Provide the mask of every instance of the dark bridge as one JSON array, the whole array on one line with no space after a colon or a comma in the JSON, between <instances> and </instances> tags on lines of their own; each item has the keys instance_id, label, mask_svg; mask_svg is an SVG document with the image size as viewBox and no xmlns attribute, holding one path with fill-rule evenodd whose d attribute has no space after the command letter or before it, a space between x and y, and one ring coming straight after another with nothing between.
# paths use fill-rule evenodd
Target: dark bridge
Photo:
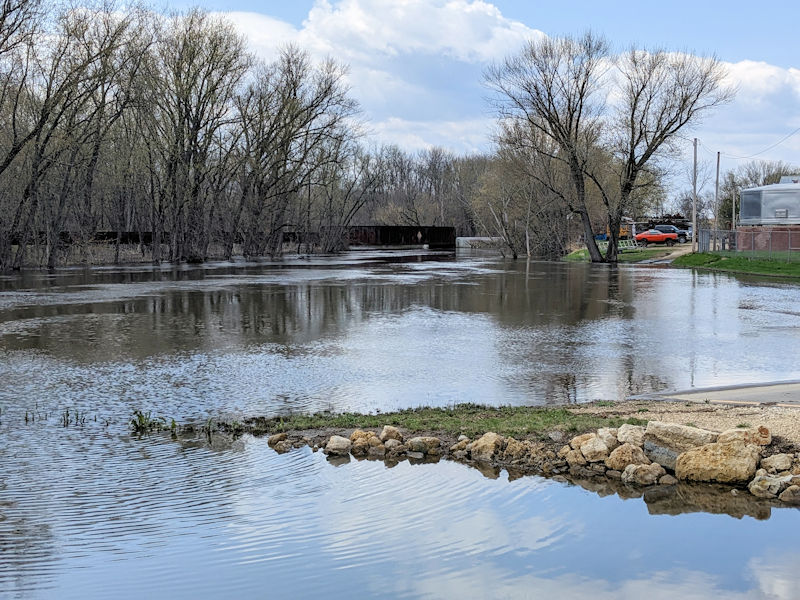
<instances>
[{"instance_id":1,"label":"dark bridge","mask_svg":"<svg viewBox=\"0 0 800 600\"><path fill-rule=\"evenodd\" d=\"M430 248L455 248L455 227L441 227L425 226L421 227L409 226L349 226L347 233L347 240L349 245L354 246L364 245L385 246L413 246L426 245Z\"/></svg>"}]
</instances>

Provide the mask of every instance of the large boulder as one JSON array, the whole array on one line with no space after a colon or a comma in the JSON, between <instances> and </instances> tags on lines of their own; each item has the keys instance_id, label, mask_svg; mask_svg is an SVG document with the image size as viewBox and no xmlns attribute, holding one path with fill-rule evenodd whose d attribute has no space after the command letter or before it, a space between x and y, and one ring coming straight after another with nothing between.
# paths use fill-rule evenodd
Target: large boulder
<instances>
[{"instance_id":1,"label":"large boulder","mask_svg":"<svg viewBox=\"0 0 800 600\"><path fill-rule=\"evenodd\" d=\"M618 428L616 436L619 443L622 444L629 444L641 447L643 443L645 432L645 427L627 424L623 424Z\"/></svg>"},{"instance_id":2,"label":"large boulder","mask_svg":"<svg viewBox=\"0 0 800 600\"><path fill-rule=\"evenodd\" d=\"M761 426L757 428L736 428L727 430L719 435L717 441L720 443L725 443L733 441L740 441L746 444L752 444L764 446L768 445L772 442L771 434L768 428Z\"/></svg>"},{"instance_id":3,"label":"large boulder","mask_svg":"<svg viewBox=\"0 0 800 600\"><path fill-rule=\"evenodd\" d=\"M599 437L595 436L586 441L585 443L580 446L580 451L589 463L604 461L609 455L609 450L606 444Z\"/></svg>"},{"instance_id":4,"label":"large boulder","mask_svg":"<svg viewBox=\"0 0 800 600\"><path fill-rule=\"evenodd\" d=\"M624 471L627 466L632 464L636 465L641 464L650 464L651 461L648 459L643 450L639 447L629 443L625 443L613 450L609 456L605 461L605 465L610 469L618 471Z\"/></svg>"},{"instance_id":5,"label":"large boulder","mask_svg":"<svg viewBox=\"0 0 800 600\"><path fill-rule=\"evenodd\" d=\"M502 450L503 444L503 437L493 432L487 432L480 438L472 442L470 449L472 459L477 461L490 462L495 456L495 454Z\"/></svg>"},{"instance_id":6,"label":"large boulder","mask_svg":"<svg viewBox=\"0 0 800 600\"><path fill-rule=\"evenodd\" d=\"M665 469L660 465L656 463L646 465L642 464L631 464L626 467L622 474L622 483L639 485L644 486L656 484L662 476L666 474Z\"/></svg>"},{"instance_id":7,"label":"large boulder","mask_svg":"<svg viewBox=\"0 0 800 600\"><path fill-rule=\"evenodd\" d=\"M387 425L383 427L383 428L379 436L380 441L384 443L390 439L396 440L402 443L404 439L402 434L399 429L393 426Z\"/></svg>"},{"instance_id":8,"label":"large boulder","mask_svg":"<svg viewBox=\"0 0 800 600\"><path fill-rule=\"evenodd\" d=\"M752 479L756 471L761 452L757 446L735 441L727 443L711 443L681 453L676 460L675 473L677 479L701 482L734 483L747 483Z\"/></svg>"},{"instance_id":9,"label":"large boulder","mask_svg":"<svg viewBox=\"0 0 800 600\"><path fill-rule=\"evenodd\" d=\"M348 456L351 448L351 443L350 439L337 435L333 435L328 441L325 446L324 452L329 455L338 456Z\"/></svg>"},{"instance_id":10,"label":"large boulder","mask_svg":"<svg viewBox=\"0 0 800 600\"><path fill-rule=\"evenodd\" d=\"M575 437L570 441L570 445L573 450L580 450L581 446L591 439L596 437L596 433L587 433Z\"/></svg>"},{"instance_id":11,"label":"large boulder","mask_svg":"<svg viewBox=\"0 0 800 600\"><path fill-rule=\"evenodd\" d=\"M707 430L680 424L655 421L650 421L645 430L643 445L644 452L650 460L674 471L678 455L688 450L715 442L718 434Z\"/></svg>"},{"instance_id":12,"label":"large boulder","mask_svg":"<svg viewBox=\"0 0 800 600\"><path fill-rule=\"evenodd\" d=\"M434 437L415 437L406 441L405 444L409 451L425 454L438 453L441 445L441 439Z\"/></svg>"},{"instance_id":13,"label":"large boulder","mask_svg":"<svg viewBox=\"0 0 800 600\"><path fill-rule=\"evenodd\" d=\"M775 454L761 460L761 468L765 469L770 473L774 473L788 471L792 468L793 460L793 455L789 454Z\"/></svg>"}]
</instances>

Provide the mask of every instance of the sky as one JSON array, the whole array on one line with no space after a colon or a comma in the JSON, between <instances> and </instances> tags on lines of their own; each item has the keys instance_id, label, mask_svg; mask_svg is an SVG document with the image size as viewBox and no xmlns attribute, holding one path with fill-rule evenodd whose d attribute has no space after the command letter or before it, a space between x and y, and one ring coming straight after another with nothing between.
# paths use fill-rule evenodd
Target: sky
<instances>
[{"instance_id":1,"label":"sky","mask_svg":"<svg viewBox=\"0 0 800 600\"><path fill-rule=\"evenodd\" d=\"M800 4L789 2L674 0L669 3L619 0L562 2L531 0L201 0L192 2L166 0L167 7L179 10L194 6L225 14L247 38L253 52L267 60L273 59L282 45L293 42L308 50L316 58L332 57L348 65L353 97L359 101L373 142L397 144L410 152L438 145L460 155L490 151L493 114L486 100L489 91L481 84L485 67L519 50L526 40L544 35L580 34L588 29L604 35L618 52L633 46L716 56L727 64L729 83L739 88L734 102L720 108L693 129L683 131L683 154L676 157L671 188L690 188L691 137L699 138L699 158L705 165L707 183L719 150L723 172L753 159L782 160L800 165L800 57L798 39Z\"/></svg>"}]
</instances>

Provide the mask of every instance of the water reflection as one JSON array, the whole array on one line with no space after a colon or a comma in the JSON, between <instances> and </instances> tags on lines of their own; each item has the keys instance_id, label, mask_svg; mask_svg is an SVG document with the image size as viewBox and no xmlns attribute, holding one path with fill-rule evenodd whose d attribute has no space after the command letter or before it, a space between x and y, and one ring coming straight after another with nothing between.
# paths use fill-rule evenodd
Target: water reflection
<instances>
[{"instance_id":1,"label":"water reflection","mask_svg":"<svg viewBox=\"0 0 800 600\"><path fill-rule=\"evenodd\" d=\"M173 442L168 436L129 437L126 422L134 408L189 422L220 415L269 415L318 410L380 410L471 401L493 404L536 404L606 399L667 388L799 378L800 301L794 287L678 271L509 262L435 254L399 256L374 252L334 259L189 268L71 270L0 278L0 597L215 597L235 595L351 596L354 584L365 597L548 596L638 597L685 593L691 597L796 597L799 583L791 562L797 555L787 531L796 530L800 512L680 487L637 495L584 482L577 486L487 468L483 473L456 463L422 464L351 461L336 465L306 448L278 456L260 439ZM89 415L85 426L63 428L58 415L66 408ZM38 415L26 425L25 412Z\"/></svg>"}]
</instances>

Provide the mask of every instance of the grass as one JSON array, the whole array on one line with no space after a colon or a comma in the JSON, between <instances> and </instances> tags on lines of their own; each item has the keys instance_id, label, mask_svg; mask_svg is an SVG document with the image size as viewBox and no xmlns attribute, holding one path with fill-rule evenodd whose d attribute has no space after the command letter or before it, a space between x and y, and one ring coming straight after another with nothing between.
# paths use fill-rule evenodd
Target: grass
<instances>
[{"instance_id":1,"label":"grass","mask_svg":"<svg viewBox=\"0 0 800 600\"><path fill-rule=\"evenodd\" d=\"M694 253L677 257L672 264L681 267L697 268L728 272L787 277L800 278L800 263L762 258L752 258L745 255L728 255L717 253Z\"/></svg>"},{"instance_id":2,"label":"grass","mask_svg":"<svg viewBox=\"0 0 800 600\"><path fill-rule=\"evenodd\" d=\"M464 434L473 438L490 431L506 436L523 436L538 435L543 436L552 431L579 432L592 430L602 427L617 427L623 424L645 425L646 421L634 418L608 417L573 413L567 408L515 407L488 407L472 404L465 404L447 408L419 408L375 415L353 413L335 414L295 415L269 419L259 418L236 424L239 431L245 430L255 434L269 434L279 432L330 428L334 429L379 428L385 425L392 425L413 432L437 432L454 436ZM230 430L230 425L220 422L218 428Z\"/></svg>"},{"instance_id":3,"label":"grass","mask_svg":"<svg viewBox=\"0 0 800 600\"><path fill-rule=\"evenodd\" d=\"M670 248L663 247L657 248L650 248L631 251L623 251L618 254L618 261L625 263L641 262L640 261L664 257L670 254ZM575 251L565 256L562 260L570 262L589 262L588 250L584 248Z\"/></svg>"},{"instance_id":4,"label":"grass","mask_svg":"<svg viewBox=\"0 0 800 600\"><path fill-rule=\"evenodd\" d=\"M153 417L150 411L146 412L139 410L135 410L129 423L133 432L137 434L142 434L153 431L160 431L168 428L174 431L176 427L174 419L168 427L165 417Z\"/></svg>"}]
</instances>

